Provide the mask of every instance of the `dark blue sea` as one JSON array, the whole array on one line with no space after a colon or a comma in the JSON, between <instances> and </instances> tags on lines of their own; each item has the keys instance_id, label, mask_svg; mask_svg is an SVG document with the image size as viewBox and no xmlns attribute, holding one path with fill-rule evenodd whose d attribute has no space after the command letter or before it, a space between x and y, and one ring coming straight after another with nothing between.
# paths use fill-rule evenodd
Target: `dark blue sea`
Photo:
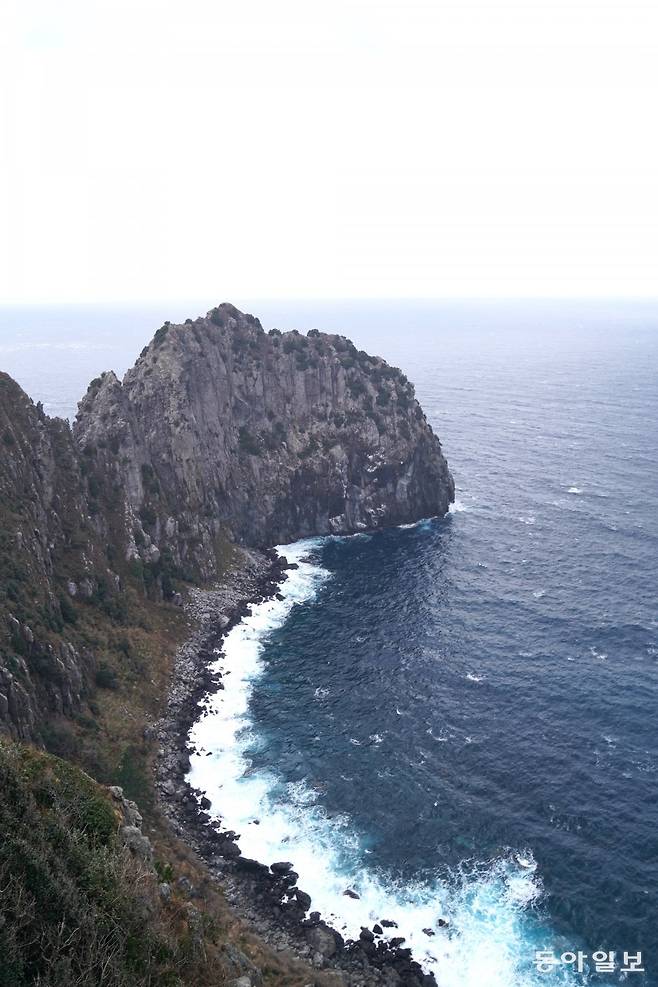
<instances>
[{"instance_id":1,"label":"dark blue sea","mask_svg":"<svg viewBox=\"0 0 658 987\"><path fill-rule=\"evenodd\" d=\"M213 757L193 759L192 779L207 790L215 808L241 834L245 853L265 860L290 859L317 906L349 934L382 918L393 920L442 987L514 987L590 983L658 984L658 625L656 607L658 524L658 304L625 302L245 303L268 327L339 330L404 369L442 442L457 484L457 501L447 518L351 538L312 539L280 550L301 565L284 586L284 599L259 606L230 634L217 665L229 673L225 694L211 699L192 735ZM111 365L123 371L164 317L177 320L204 308L168 312L152 310L50 312L38 327L38 313L0 312L0 363L52 412L71 413L89 378ZM592 953L615 951L615 972L595 973ZM619 973L625 954L640 952L646 972ZM556 963L545 973L535 966L536 950L555 955Z\"/></svg>"}]
</instances>

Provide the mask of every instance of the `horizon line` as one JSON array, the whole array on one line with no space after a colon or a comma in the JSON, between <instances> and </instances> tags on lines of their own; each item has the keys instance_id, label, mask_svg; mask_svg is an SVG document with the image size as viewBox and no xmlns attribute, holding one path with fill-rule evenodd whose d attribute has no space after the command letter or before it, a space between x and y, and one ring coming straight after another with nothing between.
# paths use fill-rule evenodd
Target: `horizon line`
<instances>
[{"instance_id":1,"label":"horizon line","mask_svg":"<svg viewBox=\"0 0 658 987\"><path fill-rule=\"evenodd\" d=\"M646 303L658 303L658 292L653 295L487 295L442 295L430 296L420 295L396 296L308 296L298 295L276 296L242 296L244 303L262 303L266 304L291 302L308 304L347 303L355 304L390 303L513 303L533 302L570 303L586 302L591 303L616 303L623 302ZM20 308L89 307L140 307L170 305L202 305L207 304L198 298L180 296L175 298L157 298L74 300L57 299L49 300L0 300L0 309ZM236 304L226 296L210 308L226 303Z\"/></svg>"}]
</instances>

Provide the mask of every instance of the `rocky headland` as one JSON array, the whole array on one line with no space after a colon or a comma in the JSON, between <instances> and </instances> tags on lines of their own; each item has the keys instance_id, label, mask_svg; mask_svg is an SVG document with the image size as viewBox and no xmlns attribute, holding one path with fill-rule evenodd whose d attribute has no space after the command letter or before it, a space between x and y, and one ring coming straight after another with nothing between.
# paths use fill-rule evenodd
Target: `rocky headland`
<instances>
[{"instance_id":1,"label":"rocky headland","mask_svg":"<svg viewBox=\"0 0 658 987\"><path fill-rule=\"evenodd\" d=\"M226 629L244 613L248 603L275 592L286 571L269 546L314 534L347 534L444 514L454 496L454 485L439 444L403 373L337 335L264 332L258 320L224 303L200 319L161 327L122 382L110 371L91 383L73 425L49 417L5 374L0 381L0 733L44 747L81 764L103 783L128 780L129 795L148 802L154 828L164 810L176 835L198 852L242 913L276 949L289 949L316 970L331 967L341 983L423 984L423 975L401 944L387 945L376 930L365 930L359 943L346 945L313 911L291 868L277 870L243 859L235 840L205 814L200 795L185 787L186 738L201 695L219 686L208 674L210 657ZM151 799L153 767L159 800Z\"/></svg>"}]
</instances>

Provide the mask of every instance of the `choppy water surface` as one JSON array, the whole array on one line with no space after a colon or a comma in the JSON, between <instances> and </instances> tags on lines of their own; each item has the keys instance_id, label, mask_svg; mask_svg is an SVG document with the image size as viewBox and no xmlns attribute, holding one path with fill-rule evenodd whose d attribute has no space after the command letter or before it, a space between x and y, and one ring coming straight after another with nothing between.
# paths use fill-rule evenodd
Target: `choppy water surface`
<instances>
[{"instance_id":1,"label":"choppy water surface","mask_svg":"<svg viewBox=\"0 0 658 987\"><path fill-rule=\"evenodd\" d=\"M291 859L318 907L349 933L382 918L391 918L444 987L534 987L539 984L616 983L619 975L576 974L567 964L543 974L533 968L535 949L634 952L642 949L647 973L628 974L626 983L658 984L658 627L656 619L655 562L658 543L658 307L649 305L344 305L303 307L253 304L267 326L338 329L405 369L442 440L458 485L456 509L444 520L347 539L314 540L281 549L300 564L284 587L284 600L261 605L229 635L220 663L226 684L192 734L212 756L194 759L192 774L231 828L241 831L244 853L266 860Z\"/></svg>"},{"instance_id":2,"label":"choppy water surface","mask_svg":"<svg viewBox=\"0 0 658 987\"><path fill-rule=\"evenodd\" d=\"M658 529L656 322L592 321L511 318L499 309L474 315L472 324L438 338L427 329L376 345L377 326L363 327L356 341L384 352L416 381L419 397L440 434L457 480L457 505L447 519L374 535L301 543L283 551L303 563L286 588L286 600L262 606L231 634L221 664L229 671L227 690L194 735L215 757L198 759L193 770L231 826L243 834L244 852L265 860L291 859L318 907L351 934L381 918L392 918L446 987L507 987L580 981L568 964L542 974L533 967L535 949L643 951L648 969L658 960L658 747L655 711L658 694L658 648L654 579ZM649 975L633 973L628 982L649 982ZM348 887L361 895L357 901L343 895Z\"/></svg>"}]
</instances>

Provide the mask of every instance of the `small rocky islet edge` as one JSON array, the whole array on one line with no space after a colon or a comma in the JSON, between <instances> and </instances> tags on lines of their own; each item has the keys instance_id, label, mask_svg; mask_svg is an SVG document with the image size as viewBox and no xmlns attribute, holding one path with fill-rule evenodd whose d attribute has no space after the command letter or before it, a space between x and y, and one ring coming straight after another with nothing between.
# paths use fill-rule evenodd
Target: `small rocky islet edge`
<instances>
[{"instance_id":1,"label":"small rocky islet edge","mask_svg":"<svg viewBox=\"0 0 658 987\"><path fill-rule=\"evenodd\" d=\"M258 557L267 570L268 593L284 574L271 556L262 556L263 547L315 534L350 533L444 514L454 496L454 485L440 447L403 374L337 335L264 332L258 320L223 304L203 318L161 328L121 383L111 372L91 383L73 426L47 416L7 374L0 375L0 730L14 740L36 744L80 765L102 784L121 784L154 830L164 822L151 775L158 755L151 725L163 714L175 666L175 648L199 626L198 602L209 585L236 586ZM238 609L264 593L263 585L250 583L241 590Z\"/></svg>"}]
</instances>

